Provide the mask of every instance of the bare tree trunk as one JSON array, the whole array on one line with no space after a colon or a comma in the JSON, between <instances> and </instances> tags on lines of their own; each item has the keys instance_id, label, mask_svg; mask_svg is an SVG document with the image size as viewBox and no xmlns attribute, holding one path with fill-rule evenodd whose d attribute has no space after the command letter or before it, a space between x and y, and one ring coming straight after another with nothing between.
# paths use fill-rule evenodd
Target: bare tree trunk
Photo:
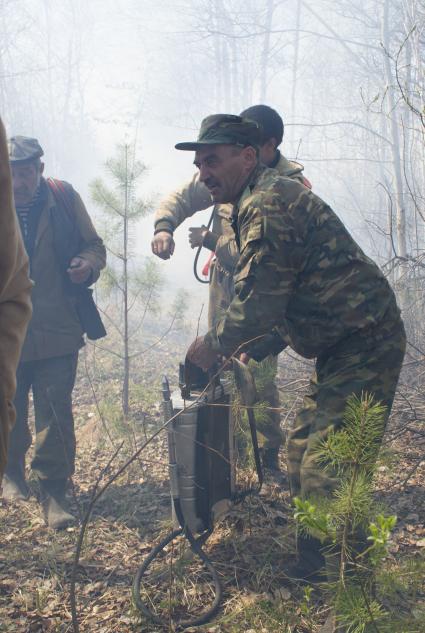
<instances>
[{"instance_id":1,"label":"bare tree trunk","mask_svg":"<svg viewBox=\"0 0 425 633\"><path fill-rule=\"evenodd\" d=\"M263 45L261 53L260 76L260 102L265 103L267 96L268 74L268 69L270 50L270 33L272 25L275 6L274 0L267 0L267 6L264 27L264 34Z\"/></svg>"},{"instance_id":2,"label":"bare tree trunk","mask_svg":"<svg viewBox=\"0 0 425 633\"><path fill-rule=\"evenodd\" d=\"M232 93L230 59L229 52L229 43L227 38L223 37L223 35L218 35L218 39L220 47L220 66L218 70L222 92L222 104L225 112L231 112L231 95ZM225 34L228 21L227 11L222 0L216 0L216 4L215 13L217 17L217 29Z\"/></svg>"},{"instance_id":3,"label":"bare tree trunk","mask_svg":"<svg viewBox=\"0 0 425 633\"><path fill-rule=\"evenodd\" d=\"M52 137L51 130L56 130L56 115L57 111L56 104L56 100L53 93L53 87L55 84L53 73L54 64L52 50L51 34L53 30L51 26L51 21L50 17L51 13L50 0L46 0L43 4L45 21L46 53L47 75L46 85L47 91L47 100L50 126L47 128L48 140L49 157L54 171L58 168L56 155L53 149Z\"/></svg>"},{"instance_id":4,"label":"bare tree trunk","mask_svg":"<svg viewBox=\"0 0 425 633\"><path fill-rule=\"evenodd\" d=\"M396 254L394 250L394 246L393 229L394 225L393 216L393 202L391 194L391 188L386 171L386 165L389 158L388 144L384 143L380 143L378 147L379 167L379 181L381 185L379 196L381 207L386 210L387 230L388 239L387 246L387 252L386 256L388 261L392 260ZM386 125L387 123L385 117L381 115L380 120L380 133L383 138L387 133ZM395 281L395 275L394 268L392 266L389 273L390 284L394 285Z\"/></svg>"},{"instance_id":5,"label":"bare tree trunk","mask_svg":"<svg viewBox=\"0 0 425 633\"><path fill-rule=\"evenodd\" d=\"M231 53L231 57L229 67L230 87L231 91L230 96L230 112L237 112L239 108L240 84L240 74L238 68L238 47L235 39L231 37L228 41ZM229 19L229 24L230 32L233 32L233 24Z\"/></svg>"},{"instance_id":6,"label":"bare tree trunk","mask_svg":"<svg viewBox=\"0 0 425 633\"><path fill-rule=\"evenodd\" d=\"M129 344L129 331L128 280L128 232L129 198L129 171L128 158L129 146L125 145L125 177L124 200L123 235L123 277L124 325L123 339L124 343L124 373L123 380L122 403L123 413L127 418L129 411L129 383L130 367Z\"/></svg>"},{"instance_id":7,"label":"bare tree trunk","mask_svg":"<svg viewBox=\"0 0 425 633\"><path fill-rule=\"evenodd\" d=\"M219 29L219 18L216 4L213 1L210 6L210 11L212 26L214 33L213 40L213 44L215 63L215 75L216 79L215 84L215 111L220 112L222 108L223 98L223 84L222 67L223 63L222 58L222 48L221 37L217 32Z\"/></svg>"},{"instance_id":8,"label":"bare tree trunk","mask_svg":"<svg viewBox=\"0 0 425 633\"><path fill-rule=\"evenodd\" d=\"M291 103L290 115L292 120L295 118L296 106L297 79L299 54L300 34L301 12L302 4L302 0L297 0L296 19L296 30L294 44L294 55L292 69L292 80ZM295 137L296 133L295 126L293 126L291 132L291 139L292 145L295 149Z\"/></svg>"},{"instance_id":9,"label":"bare tree trunk","mask_svg":"<svg viewBox=\"0 0 425 633\"><path fill-rule=\"evenodd\" d=\"M391 149L392 153L392 166L394 181L394 195L396 219L397 255L402 258L406 258L407 254L406 229L406 212L403 191L403 182L400 143L398 128L399 123L397 114L398 110L396 103L395 94L394 78L391 69L391 61L389 55L390 48L389 19L390 0L384 0L382 27L382 39L384 46L384 66L387 89L387 96L389 108L389 122L392 145ZM406 271L406 262L402 259L400 267L399 279ZM406 298L402 293L401 298L403 307Z\"/></svg>"},{"instance_id":10,"label":"bare tree trunk","mask_svg":"<svg viewBox=\"0 0 425 633\"><path fill-rule=\"evenodd\" d=\"M7 96L5 80L6 70L6 65L4 59L9 43L9 36L7 28L7 24L5 18L5 4L4 0L0 0L0 15L1 19L0 34L1 38L0 51L0 112L4 113L6 112Z\"/></svg>"}]
</instances>

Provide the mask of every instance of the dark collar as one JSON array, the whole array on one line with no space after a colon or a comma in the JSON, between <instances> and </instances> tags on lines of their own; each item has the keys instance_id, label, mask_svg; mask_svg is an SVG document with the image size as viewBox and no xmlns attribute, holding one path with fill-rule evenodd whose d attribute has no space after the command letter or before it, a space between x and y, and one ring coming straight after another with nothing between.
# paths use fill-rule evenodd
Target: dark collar
<instances>
[{"instance_id":1,"label":"dark collar","mask_svg":"<svg viewBox=\"0 0 425 633\"><path fill-rule=\"evenodd\" d=\"M274 160L272 162L268 167L273 168L275 168L278 164L280 160L281 156L279 149L276 149L276 152Z\"/></svg>"}]
</instances>

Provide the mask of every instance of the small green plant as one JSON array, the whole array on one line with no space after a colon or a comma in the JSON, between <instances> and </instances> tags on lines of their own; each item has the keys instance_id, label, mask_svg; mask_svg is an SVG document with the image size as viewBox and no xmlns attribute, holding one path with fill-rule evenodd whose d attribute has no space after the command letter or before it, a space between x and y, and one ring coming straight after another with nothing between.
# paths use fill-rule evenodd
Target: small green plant
<instances>
[{"instance_id":1,"label":"small green plant","mask_svg":"<svg viewBox=\"0 0 425 633\"><path fill-rule=\"evenodd\" d=\"M326 560L329 591L338 622L348 633L365 633L369 631L387 631L388 623L391 619L387 604L383 605L376 599L375 584L387 552L389 541L397 520L395 515L385 516L381 506L375 502L373 492L373 481L384 428L385 408L368 394L363 394L361 399L353 395L348 399L342 429L329 434L327 438L319 443L316 450L317 462L324 468L332 472L339 482L331 496L306 499L294 498L294 516L299 530L321 540L324 546L323 551Z\"/></svg>"},{"instance_id":2,"label":"small green plant","mask_svg":"<svg viewBox=\"0 0 425 633\"><path fill-rule=\"evenodd\" d=\"M371 631L382 631L378 627L386 624L389 615L378 601L366 596L364 587L359 585L359 583L350 582L344 591L340 591L336 594L335 607L338 622L347 633L365 633Z\"/></svg>"},{"instance_id":3,"label":"small green plant","mask_svg":"<svg viewBox=\"0 0 425 633\"><path fill-rule=\"evenodd\" d=\"M393 515L385 517L384 515L380 514L376 516L376 522L372 522L368 525L370 534L366 539L371 542L371 546L362 554L364 555L368 553L373 563L376 564L384 557L387 552L387 547L392 531L396 525L397 517Z\"/></svg>"},{"instance_id":4,"label":"small green plant","mask_svg":"<svg viewBox=\"0 0 425 633\"><path fill-rule=\"evenodd\" d=\"M313 504L308 500L304 500L297 497L294 500L295 508L294 517L302 531L305 531L316 537L323 541L327 538L331 538L333 542L337 536L331 528L331 514L328 512L326 513L319 509L318 504Z\"/></svg>"},{"instance_id":5,"label":"small green plant","mask_svg":"<svg viewBox=\"0 0 425 633\"><path fill-rule=\"evenodd\" d=\"M312 607L312 595L313 589L311 586L303 587L303 598L300 603L300 610L302 615L306 617L311 615Z\"/></svg>"}]
</instances>

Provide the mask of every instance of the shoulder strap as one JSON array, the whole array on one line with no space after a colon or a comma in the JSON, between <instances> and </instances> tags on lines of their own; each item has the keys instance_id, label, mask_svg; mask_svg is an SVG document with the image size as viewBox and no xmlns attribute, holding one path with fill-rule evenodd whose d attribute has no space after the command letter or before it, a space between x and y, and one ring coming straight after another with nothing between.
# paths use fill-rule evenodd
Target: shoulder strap
<instances>
[{"instance_id":1,"label":"shoulder strap","mask_svg":"<svg viewBox=\"0 0 425 633\"><path fill-rule=\"evenodd\" d=\"M74 201L73 190L72 186L65 182L57 179L52 178L48 178L46 181L54 197L57 201L61 202L68 215L70 220L75 223L74 205Z\"/></svg>"},{"instance_id":2,"label":"shoulder strap","mask_svg":"<svg viewBox=\"0 0 425 633\"><path fill-rule=\"evenodd\" d=\"M63 271L67 269L70 261L80 250L82 237L76 220L76 216L74 210L74 191L71 185L57 179L49 178L46 182L57 204L50 216L54 238L54 243L57 257ZM67 278L64 271L65 279Z\"/></svg>"},{"instance_id":3,"label":"shoulder strap","mask_svg":"<svg viewBox=\"0 0 425 633\"><path fill-rule=\"evenodd\" d=\"M47 178L47 184L56 200L61 203L61 208L65 211L66 219L62 213L62 219L68 220L71 230L68 231L61 219L53 215L54 232L55 236L57 255L65 272L70 260L78 251L77 244L82 238L76 220L74 209L74 190L70 184L53 178ZM84 285L75 285L70 282L64 271L65 287L73 294L77 294L78 299L76 305L76 310L83 330L91 340L96 340L107 335L105 329L93 298L93 291Z\"/></svg>"}]
</instances>

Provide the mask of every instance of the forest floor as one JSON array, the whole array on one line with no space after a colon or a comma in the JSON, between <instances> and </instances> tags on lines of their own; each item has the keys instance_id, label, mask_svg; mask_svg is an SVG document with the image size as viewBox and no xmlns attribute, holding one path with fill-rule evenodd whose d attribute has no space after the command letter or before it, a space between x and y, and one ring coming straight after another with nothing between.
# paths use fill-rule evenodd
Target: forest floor
<instances>
[{"instance_id":1,"label":"forest floor","mask_svg":"<svg viewBox=\"0 0 425 633\"><path fill-rule=\"evenodd\" d=\"M17 504L0 503L0 632L11 633L75 633L71 616L70 585L75 580L76 604L80 632L111 633L173 631L173 625L165 615L162 624L153 624L140 615L132 602L131 587L137 570L154 545L166 534L171 525L166 436L162 431L121 476L117 478L96 503L86 531L76 572L72 571L80 525L57 533L45 527L37 500L37 486L29 473L33 494L28 502ZM216 566L224 591L223 600L216 618L195 630L209 633L314 633L325 620L328 610L324 593L319 589L310 590L291 584L285 576L285 567L294 560L294 527L285 472L285 456L282 450L282 477L275 479L266 471L266 480L260 495L249 497L217 525L204 548ZM162 374L167 371L174 374L182 345L168 345L163 341L137 371L145 378L134 386L132 424L123 424L110 402L119 401L120 383L106 367L96 373L96 379L89 380L82 359L74 398L78 448L77 467L70 496L74 512L84 518L96 482L122 441L121 449L103 476L100 487L162 424L158 390ZM394 579L422 560L425 549L425 459L423 455L423 430L416 420L399 434L400 422L395 414L385 441L393 456L392 465L380 467L376 495L386 504L388 513L397 514L397 524L391 539L386 567L395 570ZM417 580L402 584L394 592L389 608L406 614L405 633L425 632L424 612L425 590ZM164 612L181 597L193 605L211 598L200 570L189 560L185 587L174 595L170 580L162 598ZM301 393L307 377L301 368L298 380ZM290 379L281 375L282 388L295 380L291 371ZM93 395L99 384L104 384L95 404ZM168 555L182 551L180 543ZM288 409L283 417L288 422L292 414ZM193 571L195 581L187 578Z\"/></svg>"}]
</instances>

